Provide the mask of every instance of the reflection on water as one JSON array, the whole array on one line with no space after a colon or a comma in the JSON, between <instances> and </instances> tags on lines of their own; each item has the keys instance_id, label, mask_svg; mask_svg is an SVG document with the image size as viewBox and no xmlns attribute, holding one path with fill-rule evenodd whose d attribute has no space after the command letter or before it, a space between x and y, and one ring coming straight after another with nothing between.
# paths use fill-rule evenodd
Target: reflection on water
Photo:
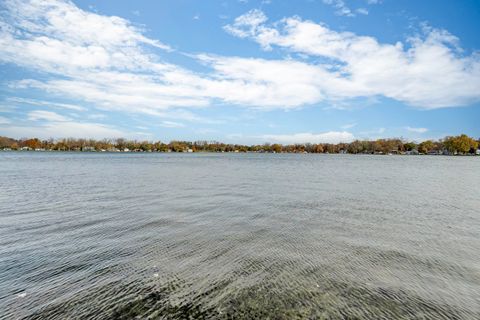
<instances>
[{"instance_id":1,"label":"reflection on water","mask_svg":"<svg viewBox=\"0 0 480 320\"><path fill-rule=\"evenodd\" d=\"M446 157L250 154L142 154L0 153L0 318L61 319L69 318L108 319L156 318L165 319L201 318L350 319L480 319L480 213L480 157Z\"/></svg>"}]
</instances>

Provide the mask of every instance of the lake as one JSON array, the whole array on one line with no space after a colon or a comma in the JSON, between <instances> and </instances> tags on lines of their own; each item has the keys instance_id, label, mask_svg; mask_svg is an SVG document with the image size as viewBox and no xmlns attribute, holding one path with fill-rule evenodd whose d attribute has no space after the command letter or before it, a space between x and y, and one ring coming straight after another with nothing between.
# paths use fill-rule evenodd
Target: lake
<instances>
[{"instance_id":1,"label":"lake","mask_svg":"<svg viewBox=\"0 0 480 320\"><path fill-rule=\"evenodd\" d=\"M312 154L145 154L0 152L0 319L127 319L138 318L281 319L480 319L480 157L334 155Z\"/></svg>"}]
</instances>

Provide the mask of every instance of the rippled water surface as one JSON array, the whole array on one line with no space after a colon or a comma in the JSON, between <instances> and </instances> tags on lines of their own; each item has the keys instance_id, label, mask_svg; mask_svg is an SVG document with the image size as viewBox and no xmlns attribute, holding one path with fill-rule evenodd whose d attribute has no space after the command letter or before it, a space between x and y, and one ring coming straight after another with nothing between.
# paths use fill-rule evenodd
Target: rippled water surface
<instances>
[{"instance_id":1,"label":"rippled water surface","mask_svg":"<svg viewBox=\"0 0 480 320\"><path fill-rule=\"evenodd\" d=\"M314 319L480 319L480 157L245 154L97 154L75 153L25 153L3 152L0 156L0 319L133 319L233 318Z\"/></svg>"}]
</instances>

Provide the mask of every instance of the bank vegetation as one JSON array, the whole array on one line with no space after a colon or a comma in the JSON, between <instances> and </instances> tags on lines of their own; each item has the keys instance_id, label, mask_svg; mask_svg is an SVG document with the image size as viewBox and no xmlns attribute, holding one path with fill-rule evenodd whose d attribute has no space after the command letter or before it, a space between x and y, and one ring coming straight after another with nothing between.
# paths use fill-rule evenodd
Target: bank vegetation
<instances>
[{"instance_id":1,"label":"bank vegetation","mask_svg":"<svg viewBox=\"0 0 480 320\"><path fill-rule=\"evenodd\" d=\"M68 151L101 152L231 152L286 153L337 153L360 154L401 154L458 155L479 155L480 139L475 139L463 134L458 136L449 136L439 140L429 140L418 143L401 139L356 140L349 143L290 144L286 145L265 143L260 145L252 145L230 144L213 141L198 141L194 142L182 141L161 142L129 140L121 138L96 140L90 139L75 139L71 138L42 140L37 138L14 139L6 137L0 137L0 150L13 151Z\"/></svg>"}]
</instances>

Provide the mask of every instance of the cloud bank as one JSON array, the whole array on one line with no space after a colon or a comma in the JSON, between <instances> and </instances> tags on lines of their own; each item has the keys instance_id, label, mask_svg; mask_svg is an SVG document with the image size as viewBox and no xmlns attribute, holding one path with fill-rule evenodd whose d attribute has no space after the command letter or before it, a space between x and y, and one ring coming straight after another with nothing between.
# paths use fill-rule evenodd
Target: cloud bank
<instances>
[{"instance_id":1,"label":"cloud bank","mask_svg":"<svg viewBox=\"0 0 480 320\"><path fill-rule=\"evenodd\" d=\"M464 55L459 45L459 39L446 31L425 27L423 36L411 37L406 43L384 44L378 42L374 37L360 36L350 32L337 32L322 24L295 17L286 18L271 24L267 24L267 18L264 13L258 10L253 10L235 19L233 24L225 26L225 30L238 37L251 39L256 42L265 50L271 50L276 47L296 53L327 59L328 63L305 66L322 70L318 82L310 81L325 98L335 99L376 96L383 96L422 108L436 108L466 105L480 100L480 55L476 53Z\"/></svg>"},{"instance_id":2,"label":"cloud bank","mask_svg":"<svg viewBox=\"0 0 480 320\"><path fill-rule=\"evenodd\" d=\"M265 50L277 48L313 57L321 57L325 63L310 63L293 59L273 60L205 54L196 57L200 62L209 66L212 71L200 74L163 60L162 52L173 50L158 40L145 37L143 31L120 17L102 15L81 10L71 2L47 0L6 0L3 5L4 12L0 21L0 60L50 75L47 80L25 79L12 85L18 88L37 88L56 95L70 97L93 103L102 109L162 115L162 111L174 108L191 108L206 107L218 101L249 107L287 108L362 97L383 96L422 108L436 108L466 105L480 100L480 59L478 54L463 55L456 37L443 30L426 28L424 36L411 37L406 43L380 43L375 38L347 32L337 32L322 24L292 16L268 25L266 16L261 10L253 10L236 18L232 24L225 26L225 30L236 37L252 39Z\"/></svg>"}]
</instances>

